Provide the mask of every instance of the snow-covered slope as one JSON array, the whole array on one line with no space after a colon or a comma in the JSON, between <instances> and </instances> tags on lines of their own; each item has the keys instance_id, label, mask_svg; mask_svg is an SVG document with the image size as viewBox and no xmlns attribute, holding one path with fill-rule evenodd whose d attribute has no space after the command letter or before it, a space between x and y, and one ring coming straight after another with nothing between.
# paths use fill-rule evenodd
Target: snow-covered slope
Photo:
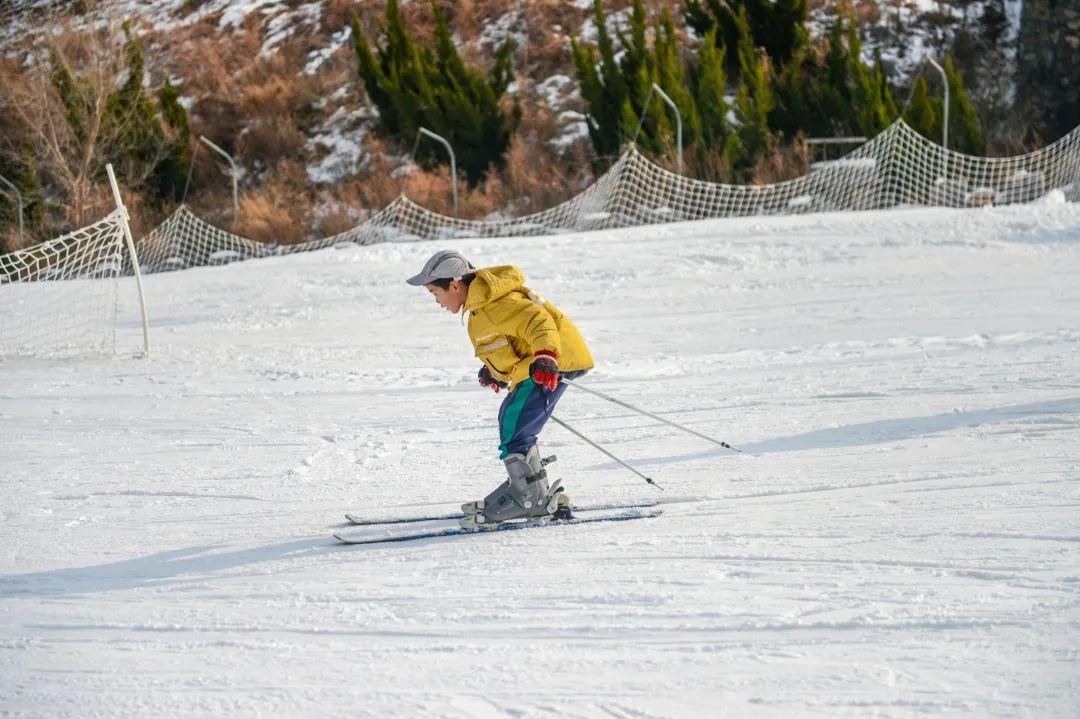
<instances>
[{"instance_id":1,"label":"snow-covered slope","mask_svg":"<svg viewBox=\"0 0 1080 719\"><path fill-rule=\"evenodd\" d=\"M1080 712L1080 281L1080 206L1054 203L977 211L906 211L706 222L559 237L351 248L147 277L155 344L153 359L5 362L0 397L0 714L47 716L846 716L1065 717ZM541 442L578 501L672 499L661 519L429 541L372 548L334 545L347 510L406 514L477 498L499 480L494 420L499 398L479 388L463 327L404 280L440 244L451 244L481 264L517 263L535 286L577 320L599 361L588 385L743 448L741 457L581 392L569 391L557 415L656 479L662 494L555 425ZM129 305L123 332L134 346L139 328Z\"/></svg>"}]
</instances>

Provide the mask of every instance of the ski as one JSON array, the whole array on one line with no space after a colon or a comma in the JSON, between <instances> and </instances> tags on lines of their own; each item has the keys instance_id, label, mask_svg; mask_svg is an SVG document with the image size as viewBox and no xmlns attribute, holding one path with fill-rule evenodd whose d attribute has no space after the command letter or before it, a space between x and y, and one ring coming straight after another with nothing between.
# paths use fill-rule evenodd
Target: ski
<instances>
[{"instance_id":1,"label":"ski","mask_svg":"<svg viewBox=\"0 0 1080 719\"><path fill-rule=\"evenodd\" d=\"M558 519L544 518L505 522L481 529L466 529L456 526L430 530L387 535L351 538L340 534L333 534L334 538L341 543L352 545L393 543L435 538L492 533L497 532L546 527L569 526L593 523L625 521L659 517L664 511L660 509L639 508L637 509L613 510L608 514L597 516L575 517L568 519Z\"/></svg>"},{"instance_id":2,"label":"ski","mask_svg":"<svg viewBox=\"0 0 1080 719\"><path fill-rule=\"evenodd\" d=\"M346 519L354 525L361 526L401 524L434 521L456 520L465 516L462 511L443 514L395 518L367 518L352 514L345 514ZM656 507L661 503L657 501L645 501L647 502L597 504L571 507L572 512L588 512L605 510L644 509Z\"/></svg>"}]
</instances>

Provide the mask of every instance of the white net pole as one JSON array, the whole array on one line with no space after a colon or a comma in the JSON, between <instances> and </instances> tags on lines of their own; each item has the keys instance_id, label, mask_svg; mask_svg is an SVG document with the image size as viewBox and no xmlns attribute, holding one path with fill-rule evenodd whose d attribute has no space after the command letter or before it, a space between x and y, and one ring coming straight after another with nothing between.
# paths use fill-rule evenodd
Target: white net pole
<instances>
[{"instance_id":1,"label":"white net pole","mask_svg":"<svg viewBox=\"0 0 1080 719\"><path fill-rule=\"evenodd\" d=\"M144 289L140 269L139 261L132 237L128 220L128 214L122 200L111 163L106 165L106 169L119 215L124 238L136 283L140 305L144 344L143 351L143 358L149 358L150 354L149 321Z\"/></svg>"}]
</instances>

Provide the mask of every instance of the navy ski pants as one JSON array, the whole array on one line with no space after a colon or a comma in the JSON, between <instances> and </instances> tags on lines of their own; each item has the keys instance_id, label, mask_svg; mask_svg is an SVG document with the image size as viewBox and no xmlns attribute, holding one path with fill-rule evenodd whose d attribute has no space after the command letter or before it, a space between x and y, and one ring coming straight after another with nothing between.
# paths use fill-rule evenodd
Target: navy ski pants
<instances>
[{"instance_id":1,"label":"navy ski pants","mask_svg":"<svg viewBox=\"0 0 1080 719\"><path fill-rule=\"evenodd\" d=\"M505 459L510 453L525 454L537 441L537 437L566 389L566 382L560 381L555 390L551 391L536 384L531 377L518 383L512 391L504 399L499 409L500 451L500 459ZM570 379L584 374L584 372L571 372L564 375Z\"/></svg>"}]
</instances>

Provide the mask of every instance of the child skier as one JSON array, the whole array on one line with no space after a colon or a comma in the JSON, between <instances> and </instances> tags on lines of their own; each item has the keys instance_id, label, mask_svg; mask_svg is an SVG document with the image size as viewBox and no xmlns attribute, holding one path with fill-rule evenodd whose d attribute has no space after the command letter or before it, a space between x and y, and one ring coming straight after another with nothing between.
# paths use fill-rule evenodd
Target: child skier
<instances>
[{"instance_id":1,"label":"child skier","mask_svg":"<svg viewBox=\"0 0 1080 719\"><path fill-rule=\"evenodd\" d=\"M520 518L553 515L561 504L568 509L568 501L559 481L549 487L536 443L537 437L566 388L563 378L573 380L593 367L592 355L575 325L553 305L522 284L525 276L513 265L477 269L457 251L445 250L434 253L418 274L408 279L407 284L426 287L440 306L453 313L469 311L468 333L482 366L478 372L479 384L496 392L509 388L498 413L501 458L509 478L482 500L461 505L465 515L460 524L468 529Z\"/></svg>"}]
</instances>

